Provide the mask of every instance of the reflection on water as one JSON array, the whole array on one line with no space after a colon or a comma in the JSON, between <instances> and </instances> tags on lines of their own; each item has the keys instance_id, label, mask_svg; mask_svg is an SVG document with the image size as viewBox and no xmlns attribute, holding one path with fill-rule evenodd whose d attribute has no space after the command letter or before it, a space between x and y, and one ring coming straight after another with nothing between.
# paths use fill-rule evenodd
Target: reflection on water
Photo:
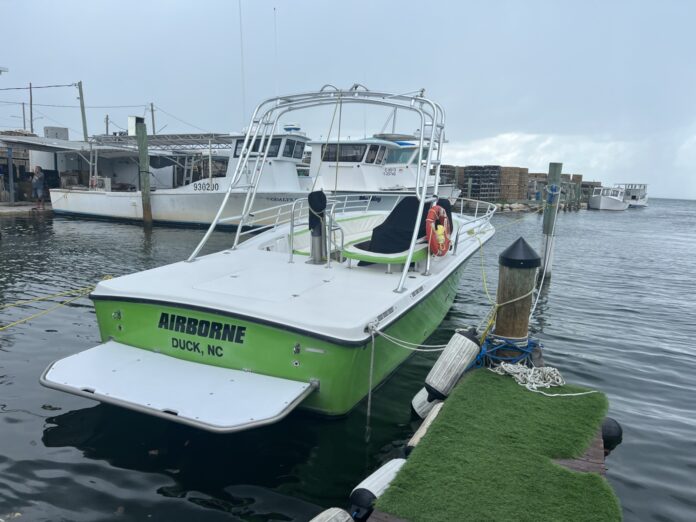
<instances>
[{"instance_id":1,"label":"reflection on water","mask_svg":"<svg viewBox=\"0 0 696 522\"><path fill-rule=\"evenodd\" d=\"M374 394L371 441L365 444L365 404L343 418L331 420L297 412L278 424L239 434L217 435L39 387L38 376L50 362L99 343L94 311L86 297L0 334L0 515L21 512L24 520L306 520L328 505L345 505L350 490L381 462L397 456L417 425L408 407L435 355L414 355ZM585 212L560 214L553 277L543 290L530 328L544 342L546 363L558 366L568 380L602 389L610 395L612 415L624 425L624 444L608 459L609 479L622 500L626 520L692 520L696 512L696 440L693 435L696 424L696 357L690 340L695 339L693 261L696 251L696 202L654 201L647 210L621 213ZM42 215L29 218L0 218L0 294L3 304L41 297L92 284L107 275L119 275L185 259L202 236L202 231L156 227L148 232L135 225L56 218ZM432 341L445 342L454 328L478 323L489 306L482 284L479 258L468 264L453 309ZM495 292L498 254L521 234L534 246L539 245L541 221L531 214L522 221L503 228L482 252L491 294ZM61 297L0 310L1 325L53 307ZM211 237L210 251L230 245L232 235L224 231ZM501 215L495 221L504 226L521 216Z\"/></svg>"}]
</instances>

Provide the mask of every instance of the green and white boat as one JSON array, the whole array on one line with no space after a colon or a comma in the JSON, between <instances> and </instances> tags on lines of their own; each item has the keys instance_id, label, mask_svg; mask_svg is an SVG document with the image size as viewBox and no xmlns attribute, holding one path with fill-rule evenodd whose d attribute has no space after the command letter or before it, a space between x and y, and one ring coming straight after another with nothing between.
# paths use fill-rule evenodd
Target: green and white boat
<instances>
[{"instance_id":1,"label":"green and white boat","mask_svg":"<svg viewBox=\"0 0 696 522\"><path fill-rule=\"evenodd\" d=\"M400 95L370 91L357 85L345 91L326 86L321 91L269 99L257 107L247 132L238 174L249 166L255 174L241 216L222 218L226 199L198 247L186 261L101 282L92 294L103 344L51 364L41 377L42 385L217 432L233 432L279 421L297 406L328 415L345 415L413 353L395 339L419 345L435 331L452 305L465 264L495 232L489 221L496 208L492 204L459 199L451 210L442 199L451 227L449 246L437 256L431 252L433 241L424 240L425 216L438 199L428 195L426 179L432 168L439 169L444 137L444 110L421 93ZM371 195L349 195L326 198L321 191L286 205L254 211L254 197L267 155L253 155L247 145L263 137L268 145L282 116L297 109L355 103L392 109L415 114L420 122L417 191L386 210L374 209ZM240 222L230 249L204 256L199 255L215 226L237 218Z\"/></svg>"}]
</instances>

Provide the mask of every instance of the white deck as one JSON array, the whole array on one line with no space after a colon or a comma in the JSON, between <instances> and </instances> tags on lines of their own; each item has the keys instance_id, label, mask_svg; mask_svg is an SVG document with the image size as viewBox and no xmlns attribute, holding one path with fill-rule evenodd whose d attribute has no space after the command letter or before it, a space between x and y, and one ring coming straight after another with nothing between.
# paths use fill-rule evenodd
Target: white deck
<instances>
[{"instance_id":1,"label":"white deck","mask_svg":"<svg viewBox=\"0 0 696 522\"><path fill-rule=\"evenodd\" d=\"M284 238L283 230L265 233L244 243L235 251L225 251L202 257L191 263L181 262L101 282L93 292L94 296L156 301L215 310L225 313L283 325L350 342L364 341L367 336L364 328L383 314L382 328L423 298L465 260L479 249L479 239L484 243L493 236L494 228L489 226L475 237L462 233L456 254L432 259L431 275L423 276L422 270L410 272L404 293L395 293L403 265L393 266L393 274L385 274L386 264L363 267L334 262L331 267L306 264L307 256L295 255L293 263L288 263L288 253L263 250L262 246ZM421 287L423 291L413 292Z\"/></svg>"},{"instance_id":2,"label":"white deck","mask_svg":"<svg viewBox=\"0 0 696 522\"><path fill-rule=\"evenodd\" d=\"M101 345L55 362L45 372L40 382L48 387L124 407L215 432L234 432L280 421L314 390L313 384L189 362L153 352L110 341Z\"/></svg>"}]
</instances>

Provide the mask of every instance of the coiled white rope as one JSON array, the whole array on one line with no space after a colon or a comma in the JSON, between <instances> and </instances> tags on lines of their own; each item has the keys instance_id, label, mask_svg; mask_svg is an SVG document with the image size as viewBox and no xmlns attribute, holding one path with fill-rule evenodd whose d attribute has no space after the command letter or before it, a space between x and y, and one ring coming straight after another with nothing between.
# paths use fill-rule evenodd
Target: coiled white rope
<instances>
[{"instance_id":1,"label":"coiled white rope","mask_svg":"<svg viewBox=\"0 0 696 522\"><path fill-rule=\"evenodd\" d=\"M488 369L494 373L501 375L511 375L516 382L530 391L538 393L550 397L562 397L579 396L597 393L596 389L584 392L561 394L556 394L546 393L538 388L550 388L556 386L562 386L566 384L560 372L557 368L548 366L540 367L529 367L521 363L514 364L503 362L499 365Z\"/></svg>"}]
</instances>

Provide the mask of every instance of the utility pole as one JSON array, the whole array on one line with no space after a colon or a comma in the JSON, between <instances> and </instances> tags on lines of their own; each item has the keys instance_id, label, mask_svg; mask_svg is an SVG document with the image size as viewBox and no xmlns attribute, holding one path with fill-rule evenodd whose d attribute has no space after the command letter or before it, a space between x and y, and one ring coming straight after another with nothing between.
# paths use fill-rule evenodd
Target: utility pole
<instances>
[{"instance_id":1,"label":"utility pole","mask_svg":"<svg viewBox=\"0 0 696 522\"><path fill-rule=\"evenodd\" d=\"M32 84L30 81L29 86L29 96L30 124L30 130L32 134L34 133L33 120L34 122L33 115L33 97Z\"/></svg>"},{"instance_id":2,"label":"utility pole","mask_svg":"<svg viewBox=\"0 0 696 522\"><path fill-rule=\"evenodd\" d=\"M110 115L106 114L105 119L105 133L108 137L109 133L109 116Z\"/></svg>"},{"instance_id":3,"label":"utility pole","mask_svg":"<svg viewBox=\"0 0 696 522\"><path fill-rule=\"evenodd\" d=\"M88 140L88 133L87 128L85 108L83 92L82 81L78 81L77 85L79 93L81 114L82 120L83 138L86 143Z\"/></svg>"},{"instance_id":4,"label":"utility pole","mask_svg":"<svg viewBox=\"0 0 696 522\"><path fill-rule=\"evenodd\" d=\"M154 105L151 101L150 106L151 116L152 128L152 132L153 136L156 135L155 115L154 109Z\"/></svg>"},{"instance_id":5,"label":"utility pole","mask_svg":"<svg viewBox=\"0 0 696 522\"><path fill-rule=\"evenodd\" d=\"M23 126L23 130L27 131L26 130L26 123L25 106L25 102L22 102L22 112Z\"/></svg>"},{"instance_id":6,"label":"utility pole","mask_svg":"<svg viewBox=\"0 0 696 522\"><path fill-rule=\"evenodd\" d=\"M135 121L136 135L139 153L139 168L140 186L142 202L143 222L146 227L152 227L152 215L150 195L150 175L146 125L143 117L135 117Z\"/></svg>"}]
</instances>

